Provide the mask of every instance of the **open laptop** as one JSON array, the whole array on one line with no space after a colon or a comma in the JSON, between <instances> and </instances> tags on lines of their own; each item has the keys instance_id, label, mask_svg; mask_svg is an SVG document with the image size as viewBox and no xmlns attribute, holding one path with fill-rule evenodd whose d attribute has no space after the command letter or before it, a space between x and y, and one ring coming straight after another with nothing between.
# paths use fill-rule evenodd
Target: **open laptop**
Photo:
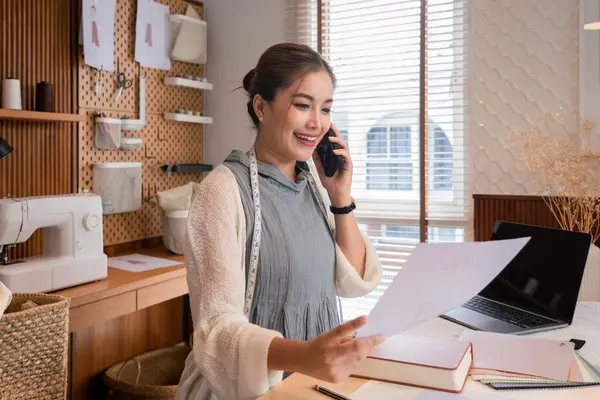
<instances>
[{"instance_id":1,"label":"open laptop","mask_svg":"<svg viewBox=\"0 0 600 400\"><path fill-rule=\"evenodd\" d=\"M590 234L537 226L497 221L490 240L498 240L522 237L532 237L526 245L494 280L477 295L462 306L445 313L441 317L476 330L501 333L526 334L566 327L572 323L574 313L592 238Z\"/></svg>"}]
</instances>

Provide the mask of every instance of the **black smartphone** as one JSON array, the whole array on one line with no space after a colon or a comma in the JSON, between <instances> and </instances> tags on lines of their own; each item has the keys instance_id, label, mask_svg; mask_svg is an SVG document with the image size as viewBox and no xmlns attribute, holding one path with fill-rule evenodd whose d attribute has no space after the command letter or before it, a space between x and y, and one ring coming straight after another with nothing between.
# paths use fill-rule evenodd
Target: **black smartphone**
<instances>
[{"instance_id":1,"label":"black smartphone","mask_svg":"<svg viewBox=\"0 0 600 400\"><path fill-rule=\"evenodd\" d=\"M336 155L333 151L342 147L339 144L328 141L330 136L335 136L334 132L330 129L329 129L318 144L316 149L324 169L324 172L327 177L332 177L342 165L344 161L343 156Z\"/></svg>"}]
</instances>

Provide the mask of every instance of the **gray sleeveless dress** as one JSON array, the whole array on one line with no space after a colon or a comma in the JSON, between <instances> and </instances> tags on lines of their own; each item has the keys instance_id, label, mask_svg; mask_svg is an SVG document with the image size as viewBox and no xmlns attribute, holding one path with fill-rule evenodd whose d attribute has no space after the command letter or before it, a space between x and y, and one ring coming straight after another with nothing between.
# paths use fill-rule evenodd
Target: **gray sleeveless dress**
<instances>
[{"instance_id":1,"label":"gray sleeveless dress","mask_svg":"<svg viewBox=\"0 0 600 400\"><path fill-rule=\"evenodd\" d=\"M258 161L258 165L262 222L262 231L255 291L250 314L250 322L265 328L279 331L286 339L309 340L339 325L340 321L337 307L334 275L335 259L334 239L326 222L326 211L308 182L309 169L307 163L298 163L296 182L289 181L275 166ZM224 163L236 177L246 217L247 234L246 241L246 275L248 270L254 223L254 205L251 192L248 154L235 149Z\"/></svg>"}]
</instances>

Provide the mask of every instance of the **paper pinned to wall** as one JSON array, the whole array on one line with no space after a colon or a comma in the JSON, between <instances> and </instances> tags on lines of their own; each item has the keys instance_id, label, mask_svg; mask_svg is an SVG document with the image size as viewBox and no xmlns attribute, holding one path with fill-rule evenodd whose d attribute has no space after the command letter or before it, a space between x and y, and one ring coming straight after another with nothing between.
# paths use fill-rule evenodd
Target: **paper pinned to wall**
<instances>
[{"instance_id":1,"label":"paper pinned to wall","mask_svg":"<svg viewBox=\"0 0 600 400\"><path fill-rule=\"evenodd\" d=\"M116 4L116 0L82 0L82 18L84 53L84 60L86 64L98 69L102 69L106 71L114 71L114 39Z\"/></svg>"},{"instance_id":2,"label":"paper pinned to wall","mask_svg":"<svg viewBox=\"0 0 600 400\"><path fill-rule=\"evenodd\" d=\"M379 334L390 336L444 313L463 304L482 290L500 273L525 245L530 238L522 238L483 242L457 243L419 243L369 315L367 324L358 330L357 337Z\"/></svg>"},{"instance_id":3,"label":"paper pinned to wall","mask_svg":"<svg viewBox=\"0 0 600 400\"><path fill-rule=\"evenodd\" d=\"M135 60L139 62L142 67L155 68L166 70L170 70L170 41L169 18L170 14L168 5L159 4L152 0L138 0L137 10L136 25Z\"/></svg>"}]
</instances>

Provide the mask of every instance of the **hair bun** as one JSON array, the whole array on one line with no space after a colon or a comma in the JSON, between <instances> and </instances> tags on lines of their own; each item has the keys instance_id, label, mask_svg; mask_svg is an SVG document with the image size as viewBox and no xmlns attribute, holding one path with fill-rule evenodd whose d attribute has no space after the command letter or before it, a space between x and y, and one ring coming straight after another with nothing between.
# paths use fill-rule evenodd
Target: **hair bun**
<instances>
[{"instance_id":1,"label":"hair bun","mask_svg":"<svg viewBox=\"0 0 600 400\"><path fill-rule=\"evenodd\" d=\"M251 84L252 86L252 81L255 75L256 71L256 69L254 68L247 73L243 79L243 85L244 89L248 92L250 92Z\"/></svg>"}]
</instances>

